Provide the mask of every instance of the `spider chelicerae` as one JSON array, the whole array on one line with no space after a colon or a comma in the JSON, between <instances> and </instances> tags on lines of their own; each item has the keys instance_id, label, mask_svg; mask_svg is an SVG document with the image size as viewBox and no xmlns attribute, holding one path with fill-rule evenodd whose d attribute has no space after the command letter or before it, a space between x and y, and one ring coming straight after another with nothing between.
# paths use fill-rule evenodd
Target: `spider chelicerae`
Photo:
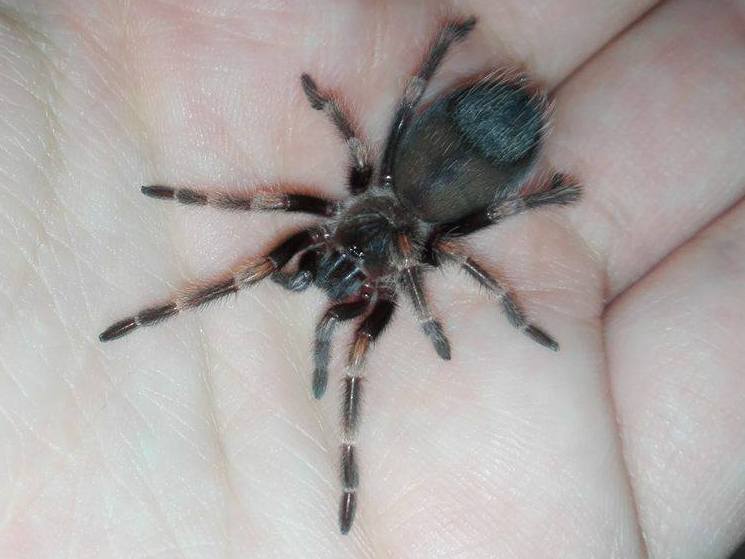
<instances>
[{"instance_id":1,"label":"spider chelicerae","mask_svg":"<svg viewBox=\"0 0 745 559\"><path fill-rule=\"evenodd\" d=\"M355 516L359 478L355 448L363 380L363 364L372 345L389 323L400 293L411 302L421 328L443 360L451 359L450 344L441 324L433 315L421 280L424 272L447 263L456 264L497 298L511 324L541 345L557 352L558 342L530 322L508 288L460 248L460 238L532 208L573 203L580 198L580 187L563 174L553 174L543 187L526 192L524 187L539 155L549 116L547 96L520 72L497 72L457 86L421 110L420 100L451 45L464 39L476 24L475 17L443 24L416 74L410 79L398 104L380 162L373 166L368 149L337 102L319 89L310 75L302 74L301 85L312 108L324 112L345 140L352 158L347 182L351 196L342 202L299 193L264 193L241 195L162 186L144 186L141 191L150 197L229 210L269 210L315 214L323 218L318 224L286 237L264 256L250 260L223 278L188 288L170 301L143 310L110 326L100 336L101 342L116 339L142 326L151 326L186 309L195 308L269 278L291 291L301 291L313 285L325 291L332 302L315 327L313 395L319 399L326 390L333 332L340 322L360 318L347 359L342 412L340 531L349 532ZM297 256L295 271L284 269Z\"/></svg>"}]
</instances>

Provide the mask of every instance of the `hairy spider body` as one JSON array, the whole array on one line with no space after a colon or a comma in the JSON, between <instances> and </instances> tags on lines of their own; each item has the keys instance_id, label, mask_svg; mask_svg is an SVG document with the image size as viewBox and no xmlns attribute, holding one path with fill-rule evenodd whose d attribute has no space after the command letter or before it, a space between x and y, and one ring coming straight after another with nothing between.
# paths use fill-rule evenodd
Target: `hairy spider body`
<instances>
[{"instance_id":1,"label":"hairy spider body","mask_svg":"<svg viewBox=\"0 0 745 559\"><path fill-rule=\"evenodd\" d=\"M395 311L399 292L410 300L422 330L441 359L451 359L451 347L440 322L433 316L423 285L423 272L446 263L456 264L498 299L510 323L536 342L556 352L558 343L530 322L508 288L458 247L458 238L535 207L570 204L580 197L580 188L565 176L555 173L544 187L531 193L522 192L525 180L535 165L548 120L547 97L521 74L492 74L473 83L459 86L424 108L418 106L429 81L452 44L463 39L475 27L475 17L443 25L416 75L412 77L399 103L379 165L370 163L369 152L335 100L321 92L307 73L300 80L311 106L327 115L348 145L352 163L349 173L350 198L340 202L303 194L274 192L243 196L164 186L144 186L141 191L150 197L231 210L272 210L309 213L325 218L320 223L286 237L264 256L250 260L222 278L187 289L168 302L145 309L112 325L100 335L101 341L108 341L225 296L269 278L291 291L301 291L313 285L325 291L332 303L315 327L313 394L319 399L326 391L333 333L338 323L360 318L347 358L342 411L340 531L347 534L355 516L359 478L356 447L364 364L369 349L389 323ZM298 262L294 272L284 270L293 259Z\"/></svg>"},{"instance_id":2,"label":"hairy spider body","mask_svg":"<svg viewBox=\"0 0 745 559\"><path fill-rule=\"evenodd\" d=\"M511 193L521 182L532 167L540 146L547 112L545 96L524 89L531 84L506 83L490 76L472 85L467 85L438 100L416 117L401 140L393 171L394 190L403 204L422 220L433 224L457 220Z\"/></svg>"}]
</instances>

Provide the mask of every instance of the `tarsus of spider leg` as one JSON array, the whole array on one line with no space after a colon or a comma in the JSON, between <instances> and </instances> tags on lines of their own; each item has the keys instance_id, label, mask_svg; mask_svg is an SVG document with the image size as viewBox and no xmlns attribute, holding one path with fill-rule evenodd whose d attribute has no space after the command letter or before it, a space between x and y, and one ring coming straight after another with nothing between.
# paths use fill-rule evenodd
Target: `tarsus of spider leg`
<instances>
[{"instance_id":1,"label":"tarsus of spider leg","mask_svg":"<svg viewBox=\"0 0 745 559\"><path fill-rule=\"evenodd\" d=\"M524 333L535 342L553 351L559 351L559 343L540 328L530 323L521 307L520 307L511 291L500 281L486 270L472 258L449 251L445 249L440 249L440 253L445 259L458 264L472 278L496 297L500 303L511 325Z\"/></svg>"},{"instance_id":2,"label":"tarsus of spider leg","mask_svg":"<svg viewBox=\"0 0 745 559\"><path fill-rule=\"evenodd\" d=\"M189 288L169 302L156 306L147 308L134 315L114 323L99 335L99 340L103 342L110 341L121 337L140 327L154 325L187 309L195 308L236 292L240 289L254 285L281 268L297 253L309 247L318 241L320 232L309 228L293 235L281 243L266 256L252 261L240 267L228 277L206 284Z\"/></svg>"},{"instance_id":3,"label":"tarsus of spider leg","mask_svg":"<svg viewBox=\"0 0 745 559\"><path fill-rule=\"evenodd\" d=\"M357 330L348 357L344 388L344 394L342 406L342 421L341 470L342 492L339 511L339 525L341 534L347 534L353 523L357 506L357 492L359 477L356 453L356 438L359 421L363 379L362 372L368 351L377 338L389 323L395 310L394 294L379 297L370 313L362 322Z\"/></svg>"},{"instance_id":4,"label":"tarsus of spider leg","mask_svg":"<svg viewBox=\"0 0 745 559\"><path fill-rule=\"evenodd\" d=\"M451 360L451 351L448 339L440 322L434 318L422 286L421 267L415 263L412 257L412 249L410 241L405 234L400 234L398 241L398 246L401 258L401 270L399 274L402 289L411 301L417 318L423 331L430 339L438 355L445 360Z\"/></svg>"}]
</instances>

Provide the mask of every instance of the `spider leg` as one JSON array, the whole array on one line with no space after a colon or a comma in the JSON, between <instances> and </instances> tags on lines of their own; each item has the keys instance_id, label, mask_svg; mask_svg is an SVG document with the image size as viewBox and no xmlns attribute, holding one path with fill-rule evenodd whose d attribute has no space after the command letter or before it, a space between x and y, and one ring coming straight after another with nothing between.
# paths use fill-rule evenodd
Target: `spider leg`
<instances>
[{"instance_id":1,"label":"spider leg","mask_svg":"<svg viewBox=\"0 0 745 559\"><path fill-rule=\"evenodd\" d=\"M357 330L348 358L345 380L345 387L342 408L342 429L343 441L341 447L341 474L343 490L340 503L339 518L340 530L342 534L348 533L354 520L357 500L356 495L359 479L355 449L357 429L359 422L360 403L363 377L361 373L369 349L390 321L395 309L395 295L392 293L382 294L367 317L363 320Z\"/></svg>"},{"instance_id":2,"label":"spider leg","mask_svg":"<svg viewBox=\"0 0 745 559\"><path fill-rule=\"evenodd\" d=\"M559 345L552 337L542 330L529 322L524 312L517 302L513 293L503 283L488 272L472 258L455 253L446 249L440 249L439 252L445 259L459 264L466 273L493 294L499 300L510 323L537 343L553 351L559 351Z\"/></svg>"},{"instance_id":3,"label":"spider leg","mask_svg":"<svg viewBox=\"0 0 745 559\"><path fill-rule=\"evenodd\" d=\"M448 361L451 357L450 344L439 321L435 319L432 313L426 296L423 289L421 274L422 268L413 261L412 250L410 239L404 234L400 234L398 243L400 254L402 259L400 267L399 278L402 288L413 304L416 316L424 332L430 339L437 353L443 359Z\"/></svg>"},{"instance_id":4,"label":"spider leg","mask_svg":"<svg viewBox=\"0 0 745 559\"><path fill-rule=\"evenodd\" d=\"M582 190L571 178L557 172L552 177L546 189L530 194L519 194L496 200L481 211L466 216L456 221L438 225L435 231L437 237L448 236L464 236L500 222L505 218L519 214L532 209L550 205L568 205L578 201L581 196Z\"/></svg>"},{"instance_id":5,"label":"spider leg","mask_svg":"<svg viewBox=\"0 0 745 559\"><path fill-rule=\"evenodd\" d=\"M443 26L418 71L416 75L411 78L400 101L387 139L381 166L381 175L384 185L391 186L393 179L392 173L395 156L399 142L409 125L415 113L416 108L424 93L429 82L441 63L451 45L464 39L476 25L476 17L472 17L459 22L452 22Z\"/></svg>"},{"instance_id":6,"label":"spider leg","mask_svg":"<svg viewBox=\"0 0 745 559\"><path fill-rule=\"evenodd\" d=\"M318 254L317 250L310 249L301 255L297 271L293 273L289 273L281 270L276 271L270 276L271 280L289 291L298 292L303 291L311 285L315 278L317 272Z\"/></svg>"},{"instance_id":7,"label":"spider leg","mask_svg":"<svg viewBox=\"0 0 745 559\"><path fill-rule=\"evenodd\" d=\"M154 325L187 309L195 308L217 299L236 292L240 289L254 285L281 268L297 253L321 242L323 231L319 228L303 230L291 236L278 245L265 256L253 260L240 267L228 276L204 285L195 286L187 289L169 302L153 307L147 308L134 315L116 322L99 335L99 340L103 342L121 337L140 327Z\"/></svg>"},{"instance_id":8,"label":"spider leg","mask_svg":"<svg viewBox=\"0 0 745 559\"><path fill-rule=\"evenodd\" d=\"M327 310L316 326L314 346L314 359L315 365L312 383L313 394L316 399L320 399L326 390L328 375L328 366L330 361L332 337L338 323L358 317L368 309L370 302L369 297L356 300L335 304Z\"/></svg>"},{"instance_id":9,"label":"spider leg","mask_svg":"<svg viewBox=\"0 0 745 559\"><path fill-rule=\"evenodd\" d=\"M186 205L208 206L228 210L247 211L254 210L296 212L306 213L329 217L335 215L338 209L338 203L321 197L301 194L272 192L261 192L251 195L246 195L227 193L216 193L188 188L177 188L159 185L142 186L141 191L147 196L158 199L173 200Z\"/></svg>"},{"instance_id":10,"label":"spider leg","mask_svg":"<svg viewBox=\"0 0 745 559\"><path fill-rule=\"evenodd\" d=\"M336 101L320 92L314 80L307 74L302 74L301 79L302 87L312 107L325 113L340 133L348 146L352 162L352 166L349 171L348 184L350 192L354 195L364 192L369 186L372 177L373 167L369 160L369 150L356 133L348 117L341 109Z\"/></svg>"}]
</instances>

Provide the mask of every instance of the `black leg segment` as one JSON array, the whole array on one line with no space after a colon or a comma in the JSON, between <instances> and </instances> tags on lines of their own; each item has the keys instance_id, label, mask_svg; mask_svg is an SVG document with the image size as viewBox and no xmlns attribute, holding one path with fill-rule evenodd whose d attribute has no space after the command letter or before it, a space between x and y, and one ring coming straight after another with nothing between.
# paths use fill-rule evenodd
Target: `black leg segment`
<instances>
[{"instance_id":1,"label":"black leg segment","mask_svg":"<svg viewBox=\"0 0 745 559\"><path fill-rule=\"evenodd\" d=\"M317 267L319 254L317 250L308 250L301 255L296 272L290 273L280 270L273 273L271 277L272 281L290 291L297 292L303 291L312 285L317 273Z\"/></svg>"},{"instance_id":2,"label":"black leg segment","mask_svg":"<svg viewBox=\"0 0 745 559\"><path fill-rule=\"evenodd\" d=\"M482 210L469 215L459 220L439 225L435 231L435 237L441 238L448 237L465 236L484 228L498 223L507 218L533 209L551 205L569 205L579 200L582 192L582 188L570 178L562 174L554 174L547 188L541 191L530 194L512 196L494 202Z\"/></svg>"},{"instance_id":3,"label":"black leg segment","mask_svg":"<svg viewBox=\"0 0 745 559\"><path fill-rule=\"evenodd\" d=\"M329 308L319 322L315 331L314 354L314 370L312 382L312 389L314 397L318 399L322 397L326 390L328 377L328 368L331 356L331 345L333 334L338 324L360 316L368 309L369 299L361 299L354 301L339 303Z\"/></svg>"}]
</instances>

